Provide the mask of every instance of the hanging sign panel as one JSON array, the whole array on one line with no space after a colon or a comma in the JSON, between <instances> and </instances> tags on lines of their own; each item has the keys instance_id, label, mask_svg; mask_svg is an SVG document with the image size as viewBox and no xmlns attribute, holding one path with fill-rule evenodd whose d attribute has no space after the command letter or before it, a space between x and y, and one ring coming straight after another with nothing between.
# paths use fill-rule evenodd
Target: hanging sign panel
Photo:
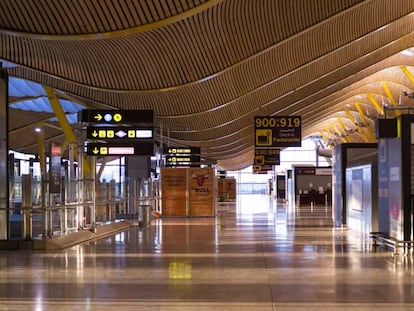
<instances>
[{"instance_id":1,"label":"hanging sign panel","mask_svg":"<svg viewBox=\"0 0 414 311\"><path fill-rule=\"evenodd\" d=\"M255 118L255 148L260 148L292 147L301 147L301 116L260 116Z\"/></svg>"},{"instance_id":2,"label":"hanging sign panel","mask_svg":"<svg viewBox=\"0 0 414 311\"><path fill-rule=\"evenodd\" d=\"M200 166L201 159L199 155L167 155L166 157L166 161L165 165L168 166Z\"/></svg>"},{"instance_id":3,"label":"hanging sign panel","mask_svg":"<svg viewBox=\"0 0 414 311\"><path fill-rule=\"evenodd\" d=\"M87 139L91 139L100 140L104 139L107 140L130 140L149 139L153 139L153 132L152 128L136 127L125 127L91 126L87 126Z\"/></svg>"},{"instance_id":4,"label":"hanging sign panel","mask_svg":"<svg viewBox=\"0 0 414 311\"><path fill-rule=\"evenodd\" d=\"M163 151L164 154L167 155L186 155L190 154L195 155L199 155L201 152L201 148L197 147L165 147Z\"/></svg>"},{"instance_id":5,"label":"hanging sign panel","mask_svg":"<svg viewBox=\"0 0 414 311\"><path fill-rule=\"evenodd\" d=\"M260 165L258 166L265 165L280 165L280 149L271 148L268 148L264 149L255 149L255 152L254 165Z\"/></svg>"},{"instance_id":6,"label":"hanging sign panel","mask_svg":"<svg viewBox=\"0 0 414 311\"><path fill-rule=\"evenodd\" d=\"M267 174L267 172L272 171L273 167L270 165L254 165L253 168L253 173L256 174Z\"/></svg>"},{"instance_id":7,"label":"hanging sign panel","mask_svg":"<svg viewBox=\"0 0 414 311\"><path fill-rule=\"evenodd\" d=\"M154 150L153 143L147 143L141 142L143 143L121 143L117 144L113 143L88 143L86 147L86 154L89 155L101 156L122 155L154 155Z\"/></svg>"},{"instance_id":8,"label":"hanging sign panel","mask_svg":"<svg viewBox=\"0 0 414 311\"><path fill-rule=\"evenodd\" d=\"M154 119L153 110L88 110L84 109L86 110L82 110L81 121L88 123L113 124L121 124L130 123L134 124L141 123L148 123L152 124Z\"/></svg>"}]
</instances>

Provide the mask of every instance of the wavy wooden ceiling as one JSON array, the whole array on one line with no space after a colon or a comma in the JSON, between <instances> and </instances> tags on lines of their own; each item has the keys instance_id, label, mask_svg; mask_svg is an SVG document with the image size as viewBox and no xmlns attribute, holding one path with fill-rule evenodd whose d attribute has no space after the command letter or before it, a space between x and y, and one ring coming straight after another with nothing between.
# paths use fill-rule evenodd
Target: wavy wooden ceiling
<instances>
[{"instance_id":1,"label":"wavy wooden ceiling","mask_svg":"<svg viewBox=\"0 0 414 311\"><path fill-rule=\"evenodd\" d=\"M282 0L167 0L163 1L131 0L69 0L65 1L37 0L2 0L0 6L0 59L19 65L8 69L9 75L34 81L54 88L59 96L73 99L90 107L112 107L116 109L153 109L163 142L201 147L203 157L215 160L225 169L238 169L252 164L254 151L253 125L254 115L301 115L303 119L303 136L323 135L330 144L338 140L359 141L376 140L371 135L374 119L383 113L374 107L372 97L382 106L392 105L394 100L403 105L412 105L407 97L401 96L402 92L414 88L410 75L413 57L399 52L414 47L414 1L402 0Z\"/></svg>"}]
</instances>

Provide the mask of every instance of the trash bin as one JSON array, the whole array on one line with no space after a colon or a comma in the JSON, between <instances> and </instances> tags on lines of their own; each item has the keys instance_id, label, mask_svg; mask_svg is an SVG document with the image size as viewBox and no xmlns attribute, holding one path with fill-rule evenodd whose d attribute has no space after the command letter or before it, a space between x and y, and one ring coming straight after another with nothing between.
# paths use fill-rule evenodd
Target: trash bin
<instances>
[{"instance_id":1,"label":"trash bin","mask_svg":"<svg viewBox=\"0 0 414 311\"><path fill-rule=\"evenodd\" d=\"M141 205L142 215L142 225L147 226L151 224L151 210L152 206L150 205Z\"/></svg>"}]
</instances>

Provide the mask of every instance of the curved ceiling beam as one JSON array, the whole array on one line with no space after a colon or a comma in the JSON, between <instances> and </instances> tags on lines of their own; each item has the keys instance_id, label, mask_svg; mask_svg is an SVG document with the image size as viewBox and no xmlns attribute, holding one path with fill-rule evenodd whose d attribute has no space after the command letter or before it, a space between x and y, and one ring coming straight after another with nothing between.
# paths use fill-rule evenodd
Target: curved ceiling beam
<instances>
[{"instance_id":1,"label":"curved ceiling beam","mask_svg":"<svg viewBox=\"0 0 414 311\"><path fill-rule=\"evenodd\" d=\"M23 32L0 28L0 34L2 34L25 39L42 40L67 41L94 40L110 39L124 36L137 34L164 27L177 22L188 18L206 10L224 1L222 0L209 0L190 9L186 10L181 13L160 20L155 22L142 25L136 27L106 32L85 34L65 35L42 34Z\"/></svg>"},{"instance_id":2,"label":"curved ceiling beam","mask_svg":"<svg viewBox=\"0 0 414 311\"><path fill-rule=\"evenodd\" d=\"M321 22L306 29L261 51L239 62L226 67L223 71L216 72L212 75L190 83L189 85L201 83L221 75L258 57L270 51L276 47L291 40L293 40L300 36L304 36L311 31L315 31L316 27L321 27L327 23L332 21L332 19L337 18L342 14L348 14L364 4L359 4L341 12L342 13L326 19ZM97 87L88 84L88 88L94 89L98 91L109 91L114 93L121 92L126 94L152 92L159 92L163 93L170 90L175 90L181 86L185 87L186 83L176 86L165 88L142 90L122 90L109 88ZM294 73L299 70L304 66L309 66L336 52L336 50L330 50L328 53L318 57L288 72L285 74ZM358 38L358 41L377 33L378 34L382 32L383 28L377 28L366 34L362 37ZM341 49L348 47L355 43L355 41L351 41L341 46ZM412 13L399 17L399 20L410 18ZM389 22L388 27L394 23L398 23L398 20ZM76 85L78 83L69 79L65 79ZM49 75L59 79L60 77L46 73ZM85 86L85 83L79 84L79 86ZM285 76L280 75L280 79ZM261 87L257 86L254 89ZM14 60L8 60L12 62ZM266 85L266 82L262 87Z\"/></svg>"}]
</instances>

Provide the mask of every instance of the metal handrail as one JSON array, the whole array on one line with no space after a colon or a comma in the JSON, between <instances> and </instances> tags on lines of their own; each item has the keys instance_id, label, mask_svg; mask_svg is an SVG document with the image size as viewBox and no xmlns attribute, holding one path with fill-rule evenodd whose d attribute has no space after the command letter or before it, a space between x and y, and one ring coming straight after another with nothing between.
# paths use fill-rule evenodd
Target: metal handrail
<instances>
[{"instance_id":1,"label":"metal handrail","mask_svg":"<svg viewBox=\"0 0 414 311\"><path fill-rule=\"evenodd\" d=\"M413 253L414 243L414 241L409 241L399 240L395 238L387 236L379 232L371 232L370 235L374 242L373 246L374 248L378 246L377 242L380 242L380 246L384 245L390 247L394 250L393 255L398 255L400 254L399 250L403 250L403 255L411 254Z\"/></svg>"}]
</instances>

